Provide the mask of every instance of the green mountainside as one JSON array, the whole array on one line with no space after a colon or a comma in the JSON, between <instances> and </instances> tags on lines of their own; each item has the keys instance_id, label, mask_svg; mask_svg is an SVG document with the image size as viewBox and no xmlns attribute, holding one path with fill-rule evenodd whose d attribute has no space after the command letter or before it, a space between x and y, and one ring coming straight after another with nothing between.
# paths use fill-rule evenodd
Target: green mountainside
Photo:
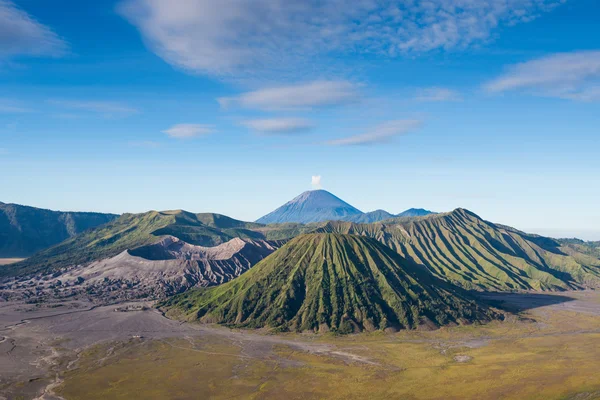
<instances>
[{"instance_id":1,"label":"green mountainside","mask_svg":"<svg viewBox=\"0 0 600 400\"><path fill-rule=\"evenodd\" d=\"M13 204L0 203L0 258L7 258L16 257L20 258L27 257L40 250L52 246L91 228L99 226L117 218L117 215L109 214L82 212L61 212Z\"/></svg>"},{"instance_id":2,"label":"green mountainside","mask_svg":"<svg viewBox=\"0 0 600 400\"><path fill-rule=\"evenodd\" d=\"M0 275L22 275L40 272L50 272L77 265L82 265L95 261L115 256L124 251L157 242L162 236L171 235L192 245L207 246L216 246L237 237L251 239L265 237L260 233L245 228L261 226L253 223L247 223L216 214L195 214L180 210L159 212L153 211L141 214L126 214L102 226L69 239L57 245L37 253L23 261L0 269Z\"/></svg>"},{"instance_id":3,"label":"green mountainside","mask_svg":"<svg viewBox=\"0 0 600 400\"><path fill-rule=\"evenodd\" d=\"M465 323L490 320L495 314L477 303L460 289L437 279L419 267L411 264L387 247L372 239L360 236L336 234L307 234L295 238L238 278L215 288L192 290L167 300L161 305L171 317L220 323L240 327L257 328L264 327L296 331L336 331L342 333L390 328L397 329L412 329L424 324L431 327L455 323Z\"/></svg>"},{"instance_id":4,"label":"green mountainside","mask_svg":"<svg viewBox=\"0 0 600 400\"><path fill-rule=\"evenodd\" d=\"M524 233L514 229L484 221L472 212L462 209L458 209L452 212L415 218L399 218L382 223L368 224L356 224L340 222L330 222L315 231L320 232L330 232L363 235L373 238L386 245L408 259L426 268L437 277L469 289L488 290L562 290L600 285L600 259L591 252L562 244L557 240Z\"/></svg>"},{"instance_id":5,"label":"green mountainside","mask_svg":"<svg viewBox=\"0 0 600 400\"><path fill-rule=\"evenodd\" d=\"M359 235L373 238L439 278L468 289L483 290L561 290L600 286L600 247L597 243L566 239L557 240L524 233L509 227L491 223L464 209L458 209L453 212L414 217L399 217L376 223L366 224L339 221L321 222L307 224L291 223L265 225L240 221L218 214L195 214L179 210L160 212L153 211L141 214L126 214L101 226L70 238L59 244L35 254L26 260L0 269L0 275L25 275L37 272L51 272L115 256L123 251L154 243L161 237L173 236L189 244L208 247L220 245L234 238L257 240L287 240L308 233L335 233Z\"/></svg>"},{"instance_id":6,"label":"green mountainside","mask_svg":"<svg viewBox=\"0 0 600 400\"><path fill-rule=\"evenodd\" d=\"M565 246L565 247L570 248L577 252L583 253L589 255L593 257L600 258L600 241L585 241L578 239L558 239L558 242Z\"/></svg>"}]
</instances>

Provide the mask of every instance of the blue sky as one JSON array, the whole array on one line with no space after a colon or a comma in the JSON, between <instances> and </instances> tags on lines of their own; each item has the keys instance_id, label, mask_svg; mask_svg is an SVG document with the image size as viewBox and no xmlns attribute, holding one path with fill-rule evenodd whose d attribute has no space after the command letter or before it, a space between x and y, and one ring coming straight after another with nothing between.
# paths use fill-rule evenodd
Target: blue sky
<instances>
[{"instance_id":1,"label":"blue sky","mask_svg":"<svg viewBox=\"0 0 600 400\"><path fill-rule=\"evenodd\" d=\"M0 200L54 209L123 212L181 208L197 212L212 211L247 220L255 220L311 186L311 176L321 175L322 186L364 211L382 208L395 213L414 206L443 211L463 206L490 220L538 233L600 240L600 165L598 157L600 138L600 4L592 0L408 0L306 1L274 0L193 0L53 1L51 8L46 0L0 0Z\"/></svg>"}]
</instances>

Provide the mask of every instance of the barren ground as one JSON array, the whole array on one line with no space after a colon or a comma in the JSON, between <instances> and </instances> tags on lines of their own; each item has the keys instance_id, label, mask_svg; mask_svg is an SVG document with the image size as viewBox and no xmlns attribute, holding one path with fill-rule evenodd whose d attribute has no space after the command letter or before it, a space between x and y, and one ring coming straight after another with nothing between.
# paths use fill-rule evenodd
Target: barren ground
<instances>
[{"instance_id":1,"label":"barren ground","mask_svg":"<svg viewBox=\"0 0 600 400\"><path fill-rule=\"evenodd\" d=\"M521 313L516 317L482 326L463 326L428 332L407 331L394 334L375 333L336 337L328 335L296 334L271 335L258 331L236 331L214 326L181 323L167 319L144 303L96 307L82 300L38 305L13 302L0 303L0 398L88 399L239 398L439 398L519 398L600 398L600 377L596 372L600 366L600 292L586 291L555 294L489 294L485 297Z\"/></svg>"}]
</instances>

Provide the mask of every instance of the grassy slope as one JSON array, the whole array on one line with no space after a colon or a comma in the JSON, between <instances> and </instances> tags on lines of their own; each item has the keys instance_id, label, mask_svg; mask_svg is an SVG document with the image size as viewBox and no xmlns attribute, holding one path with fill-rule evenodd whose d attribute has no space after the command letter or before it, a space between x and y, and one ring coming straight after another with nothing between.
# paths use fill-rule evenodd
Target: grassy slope
<instances>
[{"instance_id":1,"label":"grassy slope","mask_svg":"<svg viewBox=\"0 0 600 400\"><path fill-rule=\"evenodd\" d=\"M23 258L29 256L37 251L49 247L89 229L99 226L117 218L117 215L96 213L78 212L60 212L13 204L0 203L0 257L6 258L15 257Z\"/></svg>"},{"instance_id":2,"label":"grassy slope","mask_svg":"<svg viewBox=\"0 0 600 400\"><path fill-rule=\"evenodd\" d=\"M55 246L37 253L24 261L4 268L0 270L0 275L22 275L42 271L46 272L58 270L62 268L85 264L97 260L115 256L123 251L156 242L162 235L172 235L192 244L207 246L214 246L227 241L235 237L254 237L262 235L244 228L246 223L220 216L212 217L208 214L194 214L179 210L173 211L158 212L154 211L141 214L125 214L119 218L105 225L69 239ZM216 226L228 226L224 229L220 229ZM201 221L214 225L207 225ZM255 224L249 224L251 228Z\"/></svg>"},{"instance_id":3,"label":"grassy slope","mask_svg":"<svg viewBox=\"0 0 600 400\"><path fill-rule=\"evenodd\" d=\"M543 290L558 290L600 285L600 246L596 243L567 240L555 240L527 234L505 226L490 223L465 210L459 209L449 213L412 218L397 218L373 224L358 224L340 221L302 225L293 223L269 225L243 222L218 214L194 214L182 211L152 212L134 215L127 214L103 227L86 232L39 253L22 262L2 269L0 275L12 275L49 269L58 269L113 256L124 250L151 243L161 235L173 235L192 244L214 246L236 237L255 239L282 240L313 232L349 233L374 238L415 263L424 266L436 276L469 289L498 290L528 289Z\"/></svg>"},{"instance_id":4,"label":"grassy slope","mask_svg":"<svg viewBox=\"0 0 600 400\"><path fill-rule=\"evenodd\" d=\"M468 321L487 320L493 315L479 306L461 291L436 279L418 267L405 262L399 255L374 240L360 236L331 234L310 234L295 238L240 277L221 286L207 290L193 290L166 301L162 306L170 310L169 315L252 328L267 327L302 331L309 330L334 330L346 333L353 331L392 328L414 328L425 322L437 326Z\"/></svg>"},{"instance_id":5,"label":"grassy slope","mask_svg":"<svg viewBox=\"0 0 600 400\"><path fill-rule=\"evenodd\" d=\"M523 233L511 228L493 224L483 220L467 210L458 209L450 213L432 215L418 218L399 218L382 223L365 225L339 222L330 222L317 231L357 234L374 238L388 246L403 256L426 268L438 277L470 289L501 290L523 289L556 290L586 286L598 286L600 282L600 259L573 248L564 246L555 240Z\"/></svg>"},{"instance_id":6,"label":"grassy slope","mask_svg":"<svg viewBox=\"0 0 600 400\"><path fill-rule=\"evenodd\" d=\"M559 239L558 241L564 246L573 250L577 252L586 254L593 257L600 258L600 241L592 242L587 242L582 240L576 239Z\"/></svg>"}]
</instances>

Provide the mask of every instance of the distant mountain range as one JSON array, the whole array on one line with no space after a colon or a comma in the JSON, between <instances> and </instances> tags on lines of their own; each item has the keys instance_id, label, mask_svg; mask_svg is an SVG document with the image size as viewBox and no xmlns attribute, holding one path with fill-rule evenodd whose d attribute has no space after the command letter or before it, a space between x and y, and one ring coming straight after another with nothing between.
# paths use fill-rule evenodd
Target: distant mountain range
<instances>
[{"instance_id":1,"label":"distant mountain range","mask_svg":"<svg viewBox=\"0 0 600 400\"><path fill-rule=\"evenodd\" d=\"M59 243L88 229L96 227L115 219L119 215L87 212L67 212L55 211L13 204L7 204L0 202L0 258L20 258L27 257L38 251Z\"/></svg>"},{"instance_id":2,"label":"distant mountain range","mask_svg":"<svg viewBox=\"0 0 600 400\"><path fill-rule=\"evenodd\" d=\"M49 210L14 204L7 204L0 202L0 258L26 258L41 250L54 246L89 229L98 227L116 219L119 215L90 212L66 212ZM396 215L380 210L364 213L324 190L318 190L304 193L272 213L258 220L259 224L282 223L307 223L331 220L340 220L364 223L371 223L401 216L409 217L426 215L431 212L420 209L412 209ZM247 223L217 214L201 214L205 220L201 221L206 226L218 226L224 229L233 229ZM198 245L212 245L219 244L208 239ZM281 229L274 235L287 236ZM238 236L233 234L229 239Z\"/></svg>"},{"instance_id":3,"label":"distant mountain range","mask_svg":"<svg viewBox=\"0 0 600 400\"><path fill-rule=\"evenodd\" d=\"M126 214L108 223L70 238L59 244L37 253L22 262L0 268L0 277L32 277L38 280L48 276L73 281L80 277L88 283L96 285L96 293L104 289L95 277L101 277L118 286L134 287L135 295L153 293L157 295L176 293L189 287L216 285L236 277L273 252L288 240L307 234L328 233L368 237L376 240L438 278L468 289L483 290L561 290L600 286L600 256L597 245L576 241L561 241L521 232L515 229L485 221L467 210L458 209L450 213L432 214L421 217L397 217L374 223L357 223L342 221L315 222L308 224L291 223L266 225L240 221L218 214L195 214L180 210L160 212L153 211L141 214Z\"/></svg>"},{"instance_id":4,"label":"distant mountain range","mask_svg":"<svg viewBox=\"0 0 600 400\"><path fill-rule=\"evenodd\" d=\"M0 203L0 248L5 256L30 256L23 261L0 267L0 301L19 300L29 302L83 297L97 304L142 299L162 299L162 310L174 318L215 322L238 327L298 331L350 333L368 330L433 328L446 325L488 321L502 316L466 291L562 290L600 287L600 243L570 239L555 240L489 222L464 208L438 214L423 209L411 209L397 215L381 210L364 213L328 192L320 190L304 193L261 219L260 223L240 221L223 215L208 213L196 214L181 210L117 215L90 213L65 213Z\"/></svg>"},{"instance_id":5,"label":"distant mountain range","mask_svg":"<svg viewBox=\"0 0 600 400\"><path fill-rule=\"evenodd\" d=\"M433 212L422 209L410 209L396 215L390 213L384 210L378 210L365 213L347 203L331 193L325 190L314 190L305 192L268 214L258 219L256 223L267 224L298 223L306 224L316 222L341 220L362 223L370 223L377 222L397 217L411 217L430 215Z\"/></svg>"},{"instance_id":6,"label":"distant mountain range","mask_svg":"<svg viewBox=\"0 0 600 400\"><path fill-rule=\"evenodd\" d=\"M23 261L0 267L0 299L18 298L27 300L84 295L100 302L144 298L163 298L195 288L231 284L210 292L225 302L222 307L210 297L186 298L187 309L205 313L204 318L231 324L234 312L259 312L249 319L235 320L239 326L275 326L287 329L329 329L341 331L417 326L425 316L432 325L444 325L444 321L483 320L487 317L458 300L462 292L449 286L443 299L426 296L428 282L411 282L413 272L419 270L432 277L432 282L443 281L458 288L474 290L562 290L600 287L600 244L572 239L557 240L525 233L509 227L488 222L468 210L461 209L439 214L413 208L397 216L381 210L363 213L324 190L305 193L272 214L270 218L317 220L309 223L291 222L268 224L241 221L222 215L210 213L195 214L182 210L115 215L88 213L63 213L20 206L2 204L3 232L0 248L9 249L10 256L29 255L28 241L48 248L38 251ZM328 294L316 292L318 277L299 281L295 293L305 293L310 298L281 298L281 304L295 304L304 315L301 319L295 312L279 322L272 322L281 316L276 309L262 309L260 294L276 296L277 289L271 292L252 289L247 285L262 285L266 282L292 282L293 274L306 278L316 271L340 275L323 277L323 284L335 285L350 301L343 306L354 308L351 318L325 317L313 313L315 301L326 301ZM361 284L368 285L372 299L368 315L358 315L357 290ZM398 302L416 305L425 303L401 293L404 286L419 289L421 299L433 302L420 311L411 308L412 317ZM263 271L281 271L285 275L247 275L259 263ZM399 291L377 298L390 285ZM439 315L436 310L444 304L451 308ZM324 260L308 256L325 253ZM173 304L172 310L181 309L181 303ZM353 219L345 222L334 218ZM234 291L242 287L244 293Z\"/></svg>"}]
</instances>

